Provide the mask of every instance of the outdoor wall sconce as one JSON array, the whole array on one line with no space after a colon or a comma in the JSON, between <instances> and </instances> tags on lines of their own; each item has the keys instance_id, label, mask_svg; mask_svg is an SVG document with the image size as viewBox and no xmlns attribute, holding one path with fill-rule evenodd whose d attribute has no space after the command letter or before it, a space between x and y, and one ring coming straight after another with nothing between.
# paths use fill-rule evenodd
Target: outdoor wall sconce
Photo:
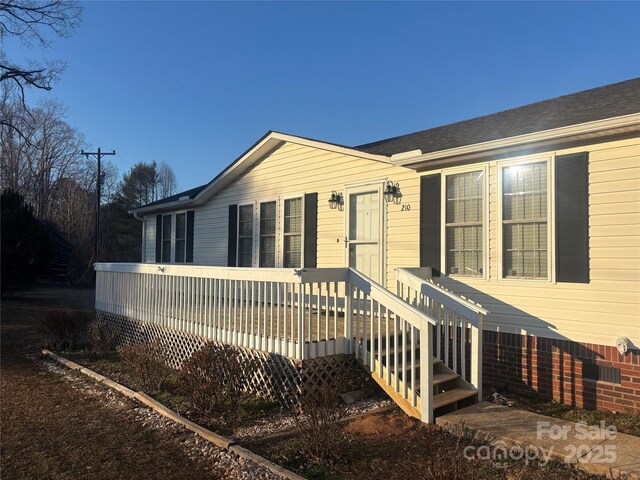
<instances>
[{"instance_id":1,"label":"outdoor wall sconce","mask_svg":"<svg viewBox=\"0 0 640 480\"><path fill-rule=\"evenodd\" d=\"M389 181L388 180L385 186L384 193L385 198L388 203L394 202L395 200L401 196L399 186L400 184Z\"/></svg>"},{"instance_id":2,"label":"outdoor wall sconce","mask_svg":"<svg viewBox=\"0 0 640 480\"><path fill-rule=\"evenodd\" d=\"M331 209L337 209L339 208L343 205L343 201L342 194L335 191L332 191L331 195L328 201Z\"/></svg>"}]
</instances>

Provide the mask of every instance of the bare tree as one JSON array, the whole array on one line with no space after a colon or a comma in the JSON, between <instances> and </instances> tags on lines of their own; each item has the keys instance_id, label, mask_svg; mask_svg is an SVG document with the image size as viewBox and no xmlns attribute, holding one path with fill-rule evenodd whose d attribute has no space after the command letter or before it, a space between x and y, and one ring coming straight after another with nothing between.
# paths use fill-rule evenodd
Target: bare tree
<instances>
[{"instance_id":1,"label":"bare tree","mask_svg":"<svg viewBox=\"0 0 640 480\"><path fill-rule=\"evenodd\" d=\"M36 216L41 219L48 219L56 183L63 179L74 178L81 183L86 182L86 169L80 152L84 144L83 137L64 121L64 113L60 104L50 101L45 101L32 110L30 122L19 115L20 106L14 105L6 110L16 114L11 120L19 129L0 124L0 133L2 157L0 161L2 176L1 184L3 188L10 188L24 195L25 199L33 205Z\"/></svg>"},{"instance_id":2,"label":"bare tree","mask_svg":"<svg viewBox=\"0 0 640 480\"><path fill-rule=\"evenodd\" d=\"M159 165L157 171L157 198L160 199L170 196L176 193L177 189L177 181L175 173L171 167L163 160Z\"/></svg>"},{"instance_id":3,"label":"bare tree","mask_svg":"<svg viewBox=\"0 0 640 480\"><path fill-rule=\"evenodd\" d=\"M76 0L0 0L0 85L15 91L24 111L28 112L25 100L25 89L32 88L48 91L64 69L65 65L63 61L46 59L39 62L30 62L20 65L10 59L2 46L4 38L18 38L22 44L29 47L35 46L46 48L51 46L51 34L58 37L67 37L73 33L79 24L82 8ZM0 117L0 124L16 130L20 133L19 127L4 115L5 102L0 105L3 111Z\"/></svg>"}]
</instances>

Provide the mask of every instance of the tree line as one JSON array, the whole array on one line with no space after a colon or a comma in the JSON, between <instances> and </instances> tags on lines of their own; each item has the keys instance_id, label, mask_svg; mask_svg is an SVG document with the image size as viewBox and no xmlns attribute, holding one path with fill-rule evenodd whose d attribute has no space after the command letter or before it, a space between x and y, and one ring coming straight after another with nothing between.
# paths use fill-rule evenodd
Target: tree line
<instances>
[{"instance_id":1,"label":"tree line","mask_svg":"<svg viewBox=\"0 0 640 480\"><path fill-rule=\"evenodd\" d=\"M122 175L113 161L103 161L100 181L101 193L100 258L94 259L97 172L95 159L86 157L80 152L88 147L82 135L65 121L63 108L59 103L47 101L32 108L28 124L22 124L21 120L11 115L21 107L13 102L0 103L0 114L5 118L9 118L20 131L5 124L0 125L0 188L5 195L11 193L18 196L20 200L12 199L4 195L2 207L16 209L16 202L22 203L35 220L49 229L52 236L62 239L69 251L70 281L75 282L91 279L90 268L94 261L139 261L141 257L141 225L128 211L134 208L175 193L178 188L175 173L166 162L138 162ZM3 241L12 226L10 216L3 215Z\"/></svg>"},{"instance_id":2,"label":"tree line","mask_svg":"<svg viewBox=\"0 0 640 480\"><path fill-rule=\"evenodd\" d=\"M96 261L139 261L141 256L141 225L129 214L128 210L173 194L177 189L176 175L166 162L138 162L122 175L113 161L104 162L98 180L95 161L80 153L89 146L81 133L66 121L64 105L54 100L41 100L33 105L26 98L29 91L49 91L66 66L63 61L46 59L19 64L11 59L3 47L4 39L15 38L27 47L51 47L51 37L68 37L79 25L82 8L76 0L13 0L0 3L0 181L2 217L2 289L24 286L42 274L63 250L67 253L65 260L68 264L68 280L74 283L92 280L91 265ZM101 184L100 259L94 256L97 181Z\"/></svg>"}]
</instances>

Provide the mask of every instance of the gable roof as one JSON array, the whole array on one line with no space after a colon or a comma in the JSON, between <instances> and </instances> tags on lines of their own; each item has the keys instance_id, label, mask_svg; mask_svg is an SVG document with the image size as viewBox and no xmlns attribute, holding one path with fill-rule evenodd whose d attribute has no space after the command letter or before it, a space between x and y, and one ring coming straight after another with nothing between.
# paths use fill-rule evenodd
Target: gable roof
<instances>
[{"instance_id":1,"label":"gable roof","mask_svg":"<svg viewBox=\"0 0 640 480\"><path fill-rule=\"evenodd\" d=\"M286 143L292 143L343 154L378 162L391 163L390 159L381 155L365 152L341 145L273 131L269 131L235 160L226 167L208 183L200 186L142 206L131 210L130 213L142 213L163 210L161 209L177 208L181 206L202 203L256 165L264 157Z\"/></svg>"},{"instance_id":2,"label":"gable roof","mask_svg":"<svg viewBox=\"0 0 640 480\"><path fill-rule=\"evenodd\" d=\"M397 153L420 149L423 154L500 139L522 135L626 115L640 112L640 77L629 80L538 102L496 113L417 132L353 147L366 152L389 156Z\"/></svg>"},{"instance_id":3,"label":"gable roof","mask_svg":"<svg viewBox=\"0 0 640 480\"><path fill-rule=\"evenodd\" d=\"M554 132L576 125L581 125L640 113L640 77L621 82L538 102L508 110L451 124L353 147L273 131L269 131L208 183L137 208L130 211L136 213L150 212L202 203L247 171L268 154L288 142L395 165L408 165L423 160L431 154L438 156L462 147L481 145L488 147L491 142L506 139L515 143L518 137L521 142L530 140L525 136L541 132ZM564 131L554 134L556 138L580 133L577 131ZM601 125L599 129L607 129L610 125ZM629 121L638 124L638 119L634 118Z\"/></svg>"}]
</instances>

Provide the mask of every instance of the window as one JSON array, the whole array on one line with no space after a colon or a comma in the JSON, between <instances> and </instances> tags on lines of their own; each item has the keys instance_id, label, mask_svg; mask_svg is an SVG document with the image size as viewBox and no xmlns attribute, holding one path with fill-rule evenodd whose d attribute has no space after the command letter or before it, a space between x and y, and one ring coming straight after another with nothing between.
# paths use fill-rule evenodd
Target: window
<instances>
[{"instance_id":1,"label":"window","mask_svg":"<svg viewBox=\"0 0 640 480\"><path fill-rule=\"evenodd\" d=\"M172 233L172 215L164 215L162 218L162 227L161 260L164 263L171 263L171 255Z\"/></svg>"},{"instance_id":2,"label":"window","mask_svg":"<svg viewBox=\"0 0 640 480\"><path fill-rule=\"evenodd\" d=\"M260 232L259 267L272 268L276 266L276 201L266 202L260 204Z\"/></svg>"},{"instance_id":3,"label":"window","mask_svg":"<svg viewBox=\"0 0 640 480\"><path fill-rule=\"evenodd\" d=\"M239 207L238 224L238 243L237 266L242 267L253 267L253 204L243 205Z\"/></svg>"},{"instance_id":4,"label":"window","mask_svg":"<svg viewBox=\"0 0 640 480\"><path fill-rule=\"evenodd\" d=\"M484 245L483 238L483 197L484 171L474 171L446 176L446 268L447 274L453 275L483 276Z\"/></svg>"},{"instance_id":5,"label":"window","mask_svg":"<svg viewBox=\"0 0 640 480\"><path fill-rule=\"evenodd\" d=\"M181 214L176 214L175 219L176 224L175 227L175 263L184 263L186 259L186 213L179 213Z\"/></svg>"},{"instance_id":6,"label":"window","mask_svg":"<svg viewBox=\"0 0 640 480\"><path fill-rule=\"evenodd\" d=\"M302 198L285 199L284 206L284 235L283 268L300 268L301 265L302 247L301 243L302 239Z\"/></svg>"},{"instance_id":7,"label":"window","mask_svg":"<svg viewBox=\"0 0 640 480\"><path fill-rule=\"evenodd\" d=\"M548 278L547 210L548 200L547 162L537 162L504 167L502 171L502 210L503 274L503 278L520 278L543 279Z\"/></svg>"}]
</instances>

